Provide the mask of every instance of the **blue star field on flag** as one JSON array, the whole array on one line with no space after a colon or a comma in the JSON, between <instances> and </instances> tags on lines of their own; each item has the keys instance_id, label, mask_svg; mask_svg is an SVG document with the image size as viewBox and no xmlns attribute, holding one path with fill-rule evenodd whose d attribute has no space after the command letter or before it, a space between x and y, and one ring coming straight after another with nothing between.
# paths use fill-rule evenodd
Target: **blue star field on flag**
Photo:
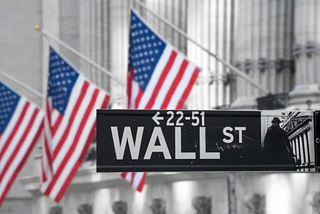
<instances>
[{"instance_id":1,"label":"blue star field on flag","mask_svg":"<svg viewBox=\"0 0 320 214\"><path fill-rule=\"evenodd\" d=\"M0 134L4 133L5 130L15 110L20 98L21 97L1 82L0 83Z\"/></svg>"},{"instance_id":2,"label":"blue star field on flag","mask_svg":"<svg viewBox=\"0 0 320 214\"><path fill-rule=\"evenodd\" d=\"M129 67L134 68L134 80L139 83L140 88L145 91L154 70L162 54L165 47L166 47L166 43L161 39L132 11L131 14L131 32L130 37L129 60Z\"/></svg>"},{"instance_id":3,"label":"blue star field on flag","mask_svg":"<svg viewBox=\"0 0 320 214\"><path fill-rule=\"evenodd\" d=\"M71 92L74 85L79 75L79 73L74 69L63 59L61 57L55 50L50 47L50 56L49 71L48 92L47 96L52 98L52 106L62 114L64 114Z\"/></svg>"}]
</instances>

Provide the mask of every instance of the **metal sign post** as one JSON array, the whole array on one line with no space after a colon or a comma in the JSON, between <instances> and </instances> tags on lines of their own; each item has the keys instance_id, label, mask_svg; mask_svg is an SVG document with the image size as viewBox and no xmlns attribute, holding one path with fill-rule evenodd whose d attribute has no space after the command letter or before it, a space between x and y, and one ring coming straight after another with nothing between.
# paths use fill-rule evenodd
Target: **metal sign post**
<instances>
[{"instance_id":1,"label":"metal sign post","mask_svg":"<svg viewBox=\"0 0 320 214\"><path fill-rule=\"evenodd\" d=\"M237 111L167 110L97 110L97 172L120 172L125 171L129 172L150 171L241 171L245 170L254 171L316 171L317 156L316 135L318 127L319 116L315 116L318 112L308 111Z\"/></svg>"}]
</instances>

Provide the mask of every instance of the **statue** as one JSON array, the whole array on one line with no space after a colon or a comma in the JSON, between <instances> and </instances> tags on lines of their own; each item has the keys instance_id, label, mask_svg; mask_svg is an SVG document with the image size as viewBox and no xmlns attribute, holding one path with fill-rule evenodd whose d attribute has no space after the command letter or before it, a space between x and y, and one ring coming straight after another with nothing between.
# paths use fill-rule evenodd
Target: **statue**
<instances>
[{"instance_id":1,"label":"statue","mask_svg":"<svg viewBox=\"0 0 320 214\"><path fill-rule=\"evenodd\" d=\"M313 213L316 214L320 214L320 192L316 192L313 196L312 200L311 205L313 209Z\"/></svg>"},{"instance_id":2,"label":"statue","mask_svg":"<svg viewBox=\"0 0 320 214\"><path fill-rule=\"evenodd\" d=\"M265 214L265 196L263 195L258 194L254 194L249 196L245 199L245 205L248 209L249 210L249 214Z\"/></svg>"},{"instance_id":3,"label":"statue","mask_svg":"<svg viewBox=\"0 0 320 214\"><path fill-rule=\"evenodd\" d=\"M112 206L112 210L113 210L115 214L126 214L127 212L127 203L123 201L118 201L114 202Z\"/></svg>"},{"instance_id":4,"label":"statue","mask_svg":"<svg viewBox=\"0 0 320 214\"><path fill-rule=\"evenodd\" d=\"M201 196L202 197L198 197L194 198L192 204L193 202L193 206L196 210L196 213L199 214L211 214L211 197L207 197Z\"/></svg>"},{"instance_id":5,"label":"statue","mask_svg":"<svg viewBox=\"0 0 320 214\"><path fill-rule=\"evenodd\" d=\"M150 206L149 206L152 211L153 214L166 214L166 204L165 200L161 199L153 199Z\"/></svg>"},{"instance_id":6,"label":"statue","mask_svg":"<svg viewBox=\"0 0 320 214\"><path fill-rule=\"evenodd\" d=\"M81 214L91 214L93 213L93 209L91 205L87 204L83 204L79 206L78 209L78 213Z\"/></svg>"},{"instance_id":7,"label":"statue","mask_svg":"<svg viewBox=\"0 0 320 214\"><path fill-rule=\"evenodd\" d=\"M53 206L55 207L51 207L49 211L49 214L62 214L62 208L58 206Z\"/></svg>"}]
</instances>

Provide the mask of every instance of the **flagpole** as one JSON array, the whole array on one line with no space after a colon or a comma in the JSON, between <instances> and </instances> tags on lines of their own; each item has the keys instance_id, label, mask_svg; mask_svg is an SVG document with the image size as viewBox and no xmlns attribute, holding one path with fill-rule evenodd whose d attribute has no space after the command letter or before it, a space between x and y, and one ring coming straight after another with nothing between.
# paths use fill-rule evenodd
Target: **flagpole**
<instances>
[{"instance_id":1,"label":"flagpole","mask_svg":"<svg viewBox=\"0 0 320 214\"><path fill-rule=\"evenodd\" d=\"M55 37L44 30L39 30L42 34L46 36L51 38L53 40L61 45L70 51L84 60L90 64L106 74L107 75L114 79L120 85L125 87L125 83L122 83L124 82L120 80L110 72L104 68L102 67L98 64L94 62L87 57L82 54L71 47L62 41L56 38Z\"/></svg>"},{"instance_id":2,"label":"flagpole","mask_svg":"<svg viewBox=\"0 0 320 214\"><path fill-rule=\"evenodd\" d=\"M129 46L130 44L131 27L131 12L133 8L133 4L132 0L128 0L128 18L127 16L128 20L127 19L128 27L127 25L128 33L128 41L127 39ZM124 92L125 96L125 100L124 103L127 110L129 108L128 101L128 99L126 91ZM129 65L128 63L127 72L127 78L129 74L129 72L128 74L129 70ZM130 53L130 48L128 45L128 58Z\"/></svg>"},{"instance_id":3,"label":"flagpole","mask_svg":"<svg viewBox=\"0 0 320 214\"><path fill-rule=\"evenodd\" d=\"M227 62L213 53L202 45L193 39L189 37L186 33L178 28L170 22L163 18L159 15L155 13L151 10L143 3L139 1L135 0L132 0L136 3L155 16L162 21L182 35L201 49L206 52L211 56L215 58L216 60L220 62L238 75L244 79L263 92L267 94L270 93L267 89L263 87L258 83L256 83L256 82L241 71L231 64Z\"/></svg>"},{"instance_id":4,"label":"flagpole","mask_svg":"<svg viewBox=\"0 0 320 214\"><path fill-rule=\"evenodd\" d=\"M21 86L28 90L34 94L42 98L42 99L46 99L44 98L46 97L39 92L29 86L25 84L13 77L0 70L0 74L4 76L15 83L16 83Z\"/></svg>"}]
</instances>

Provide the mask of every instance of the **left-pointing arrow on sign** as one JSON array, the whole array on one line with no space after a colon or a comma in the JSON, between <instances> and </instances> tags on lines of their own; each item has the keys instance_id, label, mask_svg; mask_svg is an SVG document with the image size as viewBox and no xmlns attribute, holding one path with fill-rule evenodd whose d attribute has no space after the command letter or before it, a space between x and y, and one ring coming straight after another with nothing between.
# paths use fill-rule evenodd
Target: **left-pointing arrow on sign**
<instances>
[{"instance_id":1,"label":"left-pointing arrow on sign","mask_svg":"<svg viewBox=\"0 0 320 214\"><path fill-rule=\"evenodd\" d=\"M159 117L160 113L159 110L152 118L157 125L158 125L160 124L159 120L163 120L164 118L163 117Z\"/></svg>"}]
</instances>

